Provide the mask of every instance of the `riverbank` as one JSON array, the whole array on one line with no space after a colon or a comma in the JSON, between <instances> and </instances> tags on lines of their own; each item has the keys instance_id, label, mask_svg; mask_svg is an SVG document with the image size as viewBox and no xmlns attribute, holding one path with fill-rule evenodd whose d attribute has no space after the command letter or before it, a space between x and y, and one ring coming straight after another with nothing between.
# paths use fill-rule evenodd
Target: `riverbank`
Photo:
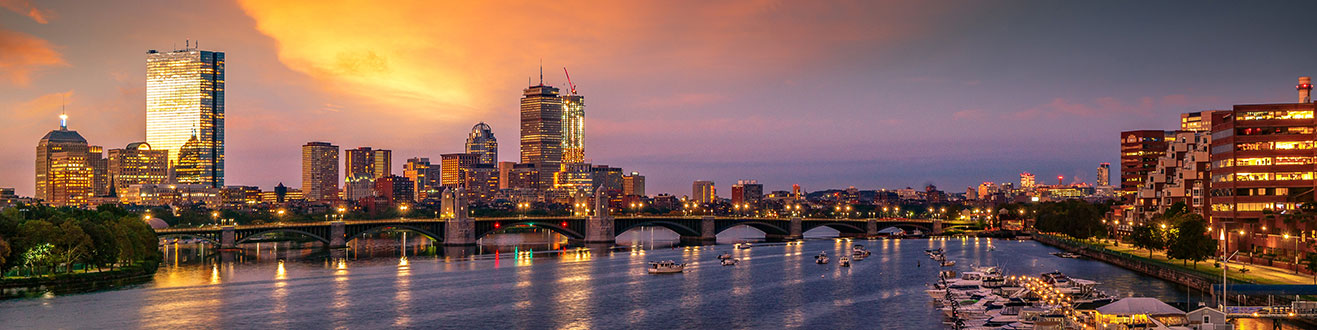
<instances>
[{"instance_id":1,"label":"riverbank","mask_svg":"<svg viewBox=\"0 0 1317 330\"><path fill-rule=\"evenodd\" d=\"M1205 271L1192 271L1132 254L1109 250L1102 246L1082 241L1040 233L1035 233L1033 237L1035 241L1092 259L1101 261L1182 285L1198 291L1211 292L1213 284L1219 284L1221 280L1219 274L1213 276ZM1234 283L1249 283L1236 278L1231 278Z\"/></svg>"},{"instance_id":2,"label":"riverbank","mask_svg":"<svg viewBox=\"0 0 1317 330\"><path fill-rule=\"evenodd\" d=\"M0 299L8 299L40 296L49 293L60 295L78 293L90 292L145 283L152 280L158 268L158 263L152 262L144 262L113 270L85 273L69 273L46 276L0 279Z\"/></svg>"}]
</instances>

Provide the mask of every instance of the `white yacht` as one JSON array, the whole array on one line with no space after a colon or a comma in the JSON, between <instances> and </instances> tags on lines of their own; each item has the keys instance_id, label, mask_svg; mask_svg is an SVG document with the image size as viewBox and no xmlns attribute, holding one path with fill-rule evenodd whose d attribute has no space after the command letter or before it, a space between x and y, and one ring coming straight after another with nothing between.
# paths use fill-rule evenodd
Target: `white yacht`
<instances>
[{"instance_id":1,"label":"white yacht","mask_svg":"<svg viewBox=\"0 0 1317 330\"><path fill-rule=\"evenodd\" d=\"M684 271L685 263L677 263L668 259L667 261L651 262L647 270L651 274L667 274L680 273Z\"/></svg>"}]
</instances>

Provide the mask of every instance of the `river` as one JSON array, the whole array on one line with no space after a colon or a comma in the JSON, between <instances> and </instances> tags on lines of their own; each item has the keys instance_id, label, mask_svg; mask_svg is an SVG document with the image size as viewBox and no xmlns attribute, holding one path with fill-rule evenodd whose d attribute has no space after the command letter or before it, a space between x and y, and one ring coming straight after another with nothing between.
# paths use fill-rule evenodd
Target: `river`
<instances>
[{"instance_id":1,"label":"river","mask_svg":"<svg viewBox=\"0 0 1317 330\"><path fill-rule=\"evenodd\" d=\"M730 246L672 247L673 234L635 231L619 237L619 242L635 239L645 248L591 249L568 247L560 235L544 233L506 234L485 239L480 247L448 251L421 237L407 236L405 265L399 247L404 244L398 232L352 242L353 248L330 255L316 244L278 243L245 244L243 253L226 257L191 244L165 245L166 261L152 282L118 290L0 301L0 319L6 328L376 328L393 327L436 328L595 329L648 328L887 328L924 329L941 328L940 318L923 291L938 271L924 254L924 249L944 248L958 271L977 265L1000 265L1008 274L1036 274L1058 270L1078 278L1099 280L1101 289L1116 296L1150 296L1172 301L1199 301L1203 296L1166 282L1097 261L1059 258L1047 254L1058 250L1030 241L975 239L891 239L857 240L850 244L865 244L874 255L847 268L811 262L821 250L835 256L851 248L845 240L813 239L794 246L759 244L750 249L734 250ZM674 275L647 275L646 261L673 260L689 263L686 273ZM742 261L737 266L721 267L715 256L729 251ZM746 239L720 235L721 244Z\"/></svg>"}]
</instances>

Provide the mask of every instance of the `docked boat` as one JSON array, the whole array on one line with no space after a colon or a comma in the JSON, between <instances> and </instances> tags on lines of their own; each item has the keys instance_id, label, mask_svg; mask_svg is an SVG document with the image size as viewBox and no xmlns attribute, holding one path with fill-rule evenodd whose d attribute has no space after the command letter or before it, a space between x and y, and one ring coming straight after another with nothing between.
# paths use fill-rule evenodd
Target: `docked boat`
<instances>
[{"instance_id":1,"label":"docked boat","mask_svg":"<svg viewBox=\"0 0 1317 330\"><path fill-rule=\"evenodd\" d=\"M1078 254L1066 252L1052 252L1051 255L1063 258L1069 258L1074 259L1081 258L1082 256Z\"/></svg>"},{"instance_id":2,"label":"docked boat","mask_svg":"<svg viewBox=\"0 0 1317 330\"><path fill-rule=\"evenodd\" d=\"M646 270L651 274L669 274L680 273L684 271L685 263L677 263L668 259L667 261L651 262L649 268Z\"/></svg>"},{"instance_id":3,"label":"docked boat","mask_svg":"<svg viewBox=\"0 0 1317 330\"><path fill-rule=\"evenodd\" d=\"M739 261L738 259L727 258L725 259L721 259L721 262L720 260L722 266L732 266L736 265Z\"/></svg>"}]
</instances>

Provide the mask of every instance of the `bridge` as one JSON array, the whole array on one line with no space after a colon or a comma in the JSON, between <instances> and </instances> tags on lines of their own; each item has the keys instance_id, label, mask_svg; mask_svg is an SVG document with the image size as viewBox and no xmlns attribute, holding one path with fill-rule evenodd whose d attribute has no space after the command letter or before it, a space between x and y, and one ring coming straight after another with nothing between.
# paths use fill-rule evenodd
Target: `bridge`
<instances>
[{"instance_id":1,"label":"bridge","mask_svg":"<svg viewBox=\"0 0 1317 330\"><path fill-rule=\"evenodd\" d=\"M443 196L442 217L437 219L428 218L321 222L187 228L172 228L155 230L160 237L190 237L205 240L225 248L234 248L240 244L270 233L296 234L322 242L331 248L345 247L348 241L368 234L390 230L403 230L417 233L449 246L474 245L478 239L492 233L514 228L537 228L550 230L568 237L570 241L588 243L613 243L618 235L635 228L653 226L666 228L680 235L683 244L715 244L717 234L736 226L747 226L764 232L768 240L790 240L802 238L804 232L821 227L836 229L841 237L875 237L882 228L896 227L908 230L916 229L933 234L942 233L942 220L891 218L851 219L793 218L754 218L697 216L693 217L655 216L612 217L604 204L596 202L592 217L518 217L470 218L459 193L455 197L450 194Z\"/></svg>"}]
</instances>

